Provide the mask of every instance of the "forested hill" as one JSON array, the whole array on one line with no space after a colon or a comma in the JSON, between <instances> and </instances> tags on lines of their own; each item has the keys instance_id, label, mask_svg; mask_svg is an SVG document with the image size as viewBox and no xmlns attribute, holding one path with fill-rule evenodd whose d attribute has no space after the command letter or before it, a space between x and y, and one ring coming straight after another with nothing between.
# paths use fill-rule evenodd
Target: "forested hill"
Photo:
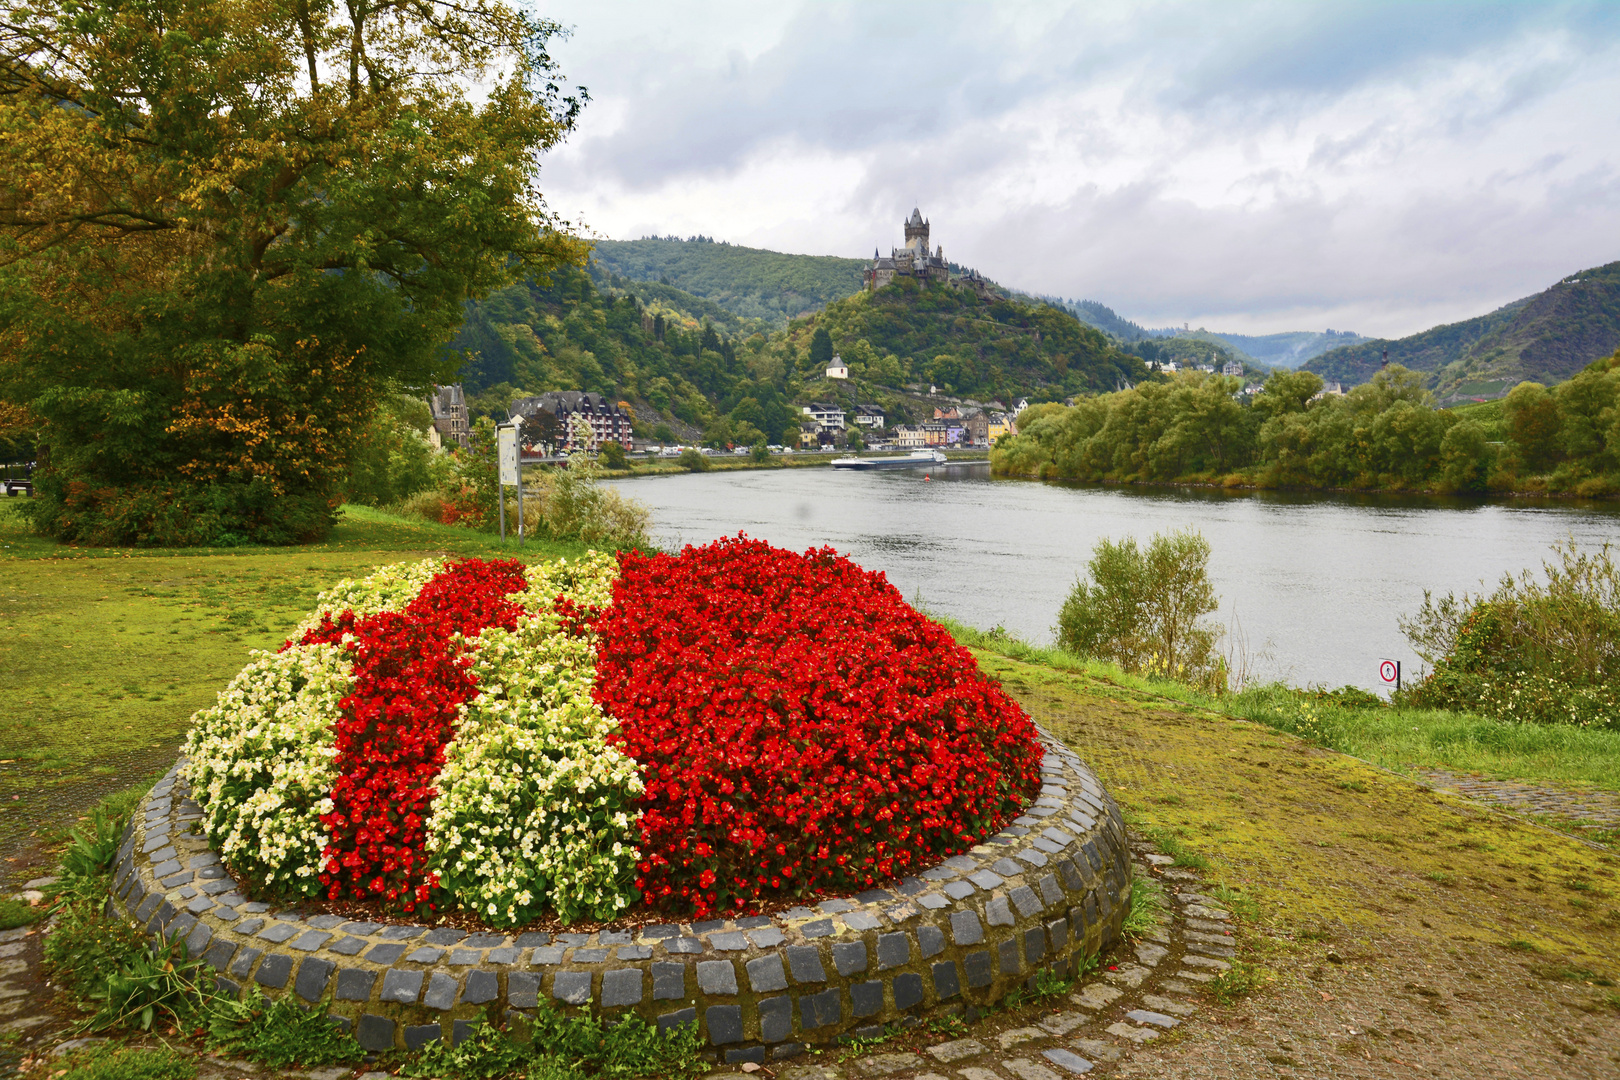
<instances>
[{"instance_id":1,"label":"forested hill","mask_svg":"<svg viewBox=\"0 0 1620 1080\"><path fill-rule=\"evenodd\" d=\"M877 293L863 292L828 305L823 311L792 324L784 337L794 349L806 348L816 332L825 329L855 378L884 386L932 384L959 396L1007 401L1023 395L1051 401L1079 393L1110 391L1147 377L1144 362L1119 350L1103 333L1053 305L1024 303L997 296L981 298L968 288L944 285L923 286L901 277Z\"/></svg>"},{"instance_id":2,"label":"forested hill","mask_svg":"<svg viewBox=\"0 0 1620 1080\"><path fill-rule=\"evenodd\" d=\"M861 290L868 260L825 256L792 255L704 239L648 238L634 241L596 241L592 275L603 285L645 281L665 284L710 301L742 318L759 320L773 328L785 327L788 320Z\"/></svg>"},{"instance_id":3,"label":"forested hill","mask_svg":"<svg viewBox=\"0 0 1620 1080\"><path fill-rule=\"evenodd\" d=\"M1501 397L1523 380L1551 385L1568 379L1595 360L1612 354L1620 344L1620 261L1574 274L1539 294L1510 303L1486 315L1438 327L1398 340L1375 340L1327 352L1304 365L1326 378L1350 385L1367 381L1380 367L1383 349L1388 349L1390 363L1426 373L1437 396L1444 403Z\"/></svg>"}]
</instances>

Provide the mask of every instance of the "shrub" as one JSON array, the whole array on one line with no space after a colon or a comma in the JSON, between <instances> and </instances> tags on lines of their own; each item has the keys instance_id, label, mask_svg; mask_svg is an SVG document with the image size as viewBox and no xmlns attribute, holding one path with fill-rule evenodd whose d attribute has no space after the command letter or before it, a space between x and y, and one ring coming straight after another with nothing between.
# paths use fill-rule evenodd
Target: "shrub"
<instances>
[{"instance_id":1,"label":"shrub","mask_svg":"<svg viewBox=\"0 0 1620 1080\"><path fill-rule=\"evenodd\" d=\"M600 447L599 456L602 465L609 469L624 470L629 467L624 446L616 441L607 441Z\"/></svg>"},{"instance_id":2,"label":"shrub","mask_svg":"<svg viewBox=\"0 0 1620 1080\"><path fill-rule=\"evenodd\" d=\"M655 906L705 914L772 898L865 887L926 860L963 851L1010 820L1038 787L1039 752L1032 723L945 630L910 608L881 574L865 572L827 547L798 555L738 536L674 555L623 554L612 606L599 617L596 701L620 723L614 739L644 770L638 887Z\"/></svg>"},{"instance_id":3,"label":"shrub","mask_svg":"<svg viewBox=\"0 0 1620 1080\"><path fill-rule=\"evenodd\" d=\"M691 472L704 472L710 470L710 463L707 457L695 448L689 447L679 455L678 462L681 466Z\"/></svg>"},{"instance_id":4,"label":"shrub","mask_svg":"<svg viewBox=\"0 0 1620 1080\"><path fill-rule=\"evenodd\" d=\"M1099 541L1087 566L1091 581L1077 580L1060 611L1056 631L1058 646L1071 652L1115 662L1126 671L1170 678L1219 691L1225 688L1225 664L1215 650L1219 632L1202 620L1219 606L1207 573L1210 546L1195 530L1154 535L1145 552L1132 539Z\"/></svg>"},{"instance_id":5,"label":"shrub","mask_svg":"<svg viewBox=\"0 0 1620 1080\"><path fill-rule=\"evenodd\" d=\"M1553 546L1553 560L1543 561L1544 584L1527 571L1519 577L1505 576L1490 596L1435 596L1427 591L1418 614L1399 623L1417 653L1433 666L1432 672L1402 696L1419 707L1476 710L1501 719L1620 728L1620 575L1607 542L1596 554L1581 553L1572 541Z\"/></svg>"}]
</instances>

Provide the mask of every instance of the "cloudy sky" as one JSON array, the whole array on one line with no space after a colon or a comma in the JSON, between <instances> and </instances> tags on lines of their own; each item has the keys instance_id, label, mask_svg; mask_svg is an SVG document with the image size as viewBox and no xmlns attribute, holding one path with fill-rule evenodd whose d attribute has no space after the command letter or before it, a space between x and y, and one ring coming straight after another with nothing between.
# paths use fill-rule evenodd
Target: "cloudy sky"
<instances>
[{"instance_id":1,"label":"cloudy sky","mask_svg":"<svg viewBox=\"0 0 1620 1080\"><path fill-rule=\"evenodd\" d=\"M574 29L553 51L567 76L592 94L579 131L547 162L541 181L552 207L612 239L695 233L779 251L860 256L901 244L901 219L920 205L946 255L1012 287L1103 302L1138 322L1248 332L1333 328L1392 337L1483 312L1581 269L1620 259L1620 3L1240 2L1171 3L729 2L541 1L540 11Z\"/></svg>"}]
</instances>

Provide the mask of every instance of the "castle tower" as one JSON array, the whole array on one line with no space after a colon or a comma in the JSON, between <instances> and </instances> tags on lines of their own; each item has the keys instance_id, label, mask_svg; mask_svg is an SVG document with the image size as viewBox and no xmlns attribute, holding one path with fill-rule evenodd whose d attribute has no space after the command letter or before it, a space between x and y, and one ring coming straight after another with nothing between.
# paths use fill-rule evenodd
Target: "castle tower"
<instances>
[{"instance_id":1,"label":"castle tower","mask_svg":"<svg viewBox=\"0 0 1620 1080\"><path fill-rule=\"evenodd\" d=\"M922 217L918 208L914 208L913 213L904 225L905 246L924 258L928 256L929 246L929 225Z\"/></svg>"}]
</instances>

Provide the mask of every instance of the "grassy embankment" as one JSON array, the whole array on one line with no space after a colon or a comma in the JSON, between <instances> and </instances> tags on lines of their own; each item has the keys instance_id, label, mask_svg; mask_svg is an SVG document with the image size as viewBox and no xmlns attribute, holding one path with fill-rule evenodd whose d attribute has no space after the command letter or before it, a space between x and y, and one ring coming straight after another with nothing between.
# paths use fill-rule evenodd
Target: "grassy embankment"
<instances>
[{"instance_id":1,"label":"grassy embankment","mask_svg":"<svg viewBox=\"0 0 1620 1080\"><path fill-rule=\"evenodd\" d=\"M527 559L579 554L581 545L534 542L503 547L497 537L465 529L410 521L361 507L348 507L329 541L301 548L154 550L66 547L30 534L16 500L0 500L0 664L5 706L0 712L0 848L9 856L31 847L30 836L48 840L103 796L167 769L194 710L207 705L246 661L250 649L275 649L321 591L340 578L366 572L377 565L440 555L504 555Z\"/></svg>"}]
</instances>

